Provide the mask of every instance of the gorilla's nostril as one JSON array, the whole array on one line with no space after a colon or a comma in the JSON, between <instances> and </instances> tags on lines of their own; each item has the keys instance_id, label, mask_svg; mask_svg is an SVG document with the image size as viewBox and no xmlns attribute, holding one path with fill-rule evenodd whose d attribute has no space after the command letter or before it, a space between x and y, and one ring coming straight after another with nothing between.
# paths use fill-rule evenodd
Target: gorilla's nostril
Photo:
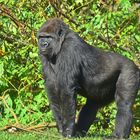
<instances>
[{"instance_id":1,"label":"gorilla's nostril","mask_svg":"<svg viewBox=\"0 0 140 140\"><path fill-rule=\"evenodd\" d=\"M48 42L44 42L43 45L43 47L48 47L49 43L48 45Z\"/></svg>"}]
</instances>

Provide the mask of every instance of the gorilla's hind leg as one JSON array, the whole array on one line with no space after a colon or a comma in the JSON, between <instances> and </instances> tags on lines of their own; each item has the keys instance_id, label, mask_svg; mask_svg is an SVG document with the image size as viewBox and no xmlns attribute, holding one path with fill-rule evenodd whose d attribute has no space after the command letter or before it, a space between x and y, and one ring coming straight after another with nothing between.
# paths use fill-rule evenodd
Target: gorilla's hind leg
<instances>
[{"instance_id":1,"label":"gorilla's hind leg","mask_svg":"<svg viewBox=\"0 0 140 140\"><path fill-rule=\"evenodd\" d=\"M85 136L86 134L86 133L90 127L93 122L95 118L99 107L95 101L88 99L87 99L86 103L82 108L80 111L78 118L78 120L76 126L76 135L79 136Z\"/></svg>"},{"instance_id":2,"label":"gorilla's hind leg","mask_svg":"<svg viewBox=\"0 0 140 140\"><path fill-rule=\"evenodd\" d=\"M132 70L127 71L127 69L125 72L121 74L118 80L116 89L115 98L116 103L117 107L116 122L114 134L115 137L122 138L127 138L129 137L132 123L133 116L132 115L132 108L135 98L138 88L138 83L137 85L138 77L136 72Z\"/></svg>"}]
</instances>

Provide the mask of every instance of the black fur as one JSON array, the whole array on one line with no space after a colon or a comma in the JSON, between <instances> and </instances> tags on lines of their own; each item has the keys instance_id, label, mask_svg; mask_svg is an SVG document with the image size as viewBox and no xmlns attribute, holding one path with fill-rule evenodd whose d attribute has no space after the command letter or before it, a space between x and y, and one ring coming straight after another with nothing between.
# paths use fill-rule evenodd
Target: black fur
<instances>
[{"instance_id":1,"label":"black fur","mask_svg":"<svg viewBox=\"0 0 140 140\"><path fill-rule=\"evenodd\" d=\"M111 52L105 52L101 50L91 46L87 43L75 33L69 29L67 25L63 23L60 19L55 18L50 20L43 24L38 33L39 45L39 51L43 66L43 74L45 78L45 86L47 90L47 94L49 98L50 104L58 126L59 131L65 136L69 137L73 136L77 134L85 135L96 116L98 109L106 105L115 100L117 107L116 122L114 131L113 136L119 138L128 138L129 136L132 123L132 106L139 88L139 82L140 72L134 63L126 58L118 54ZM79 94L87 98L87 102L86 103L81 110L79 114L78 120L75 124L76 100L76 95Z\"/></svg>"}]
</instances>

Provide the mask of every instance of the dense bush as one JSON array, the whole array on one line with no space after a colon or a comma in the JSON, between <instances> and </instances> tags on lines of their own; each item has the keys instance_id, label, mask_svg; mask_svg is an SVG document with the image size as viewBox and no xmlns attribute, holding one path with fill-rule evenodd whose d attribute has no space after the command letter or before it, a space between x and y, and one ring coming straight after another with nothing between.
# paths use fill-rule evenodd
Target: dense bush
<instances>
[{"instance_id":1,"label":"dense bush","mask_svg":"<svg viewBox=\"0 0 140 140\"><path fill-rule=\"evenodd\" d=\"M0 118L0 128L8 124L30 125L53 121L53 119L45 92L43 83L44 83L41 73L41 64L38 56L38 52L36 34L37 31L43 22L50 17L61 17L69 26L89 43L107 51L115 51L127 57L135 62L140 68L140 4L132 0L115 0L111 1L99 0L92 1L84 0L73 1L75 0L64 1L66 0L59 1L55 0L51 1L51 0L42 2L41 0L36 1L36 0L29 1L23 0L2 0L0 3L0 47ZM101 109L95 121L95 125L90 130L100 130L101 134L106 128L106 133L110 133L114 125L114 117L116 110L115 106L113 103L111 106ZM140 133L140 110L138 109L140 106L140 95L139 95L133 108L135 113L134 120L135 123L133 129L133 133ZM78 97L78 110L85 101L83 97Z\"/></svg>"}]
</instances>

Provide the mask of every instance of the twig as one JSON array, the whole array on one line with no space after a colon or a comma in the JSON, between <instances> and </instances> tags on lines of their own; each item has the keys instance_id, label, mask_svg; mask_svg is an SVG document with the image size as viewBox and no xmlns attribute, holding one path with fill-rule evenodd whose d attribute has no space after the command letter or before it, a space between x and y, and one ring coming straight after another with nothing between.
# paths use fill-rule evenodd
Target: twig
<instances>
[{"instance_id":1,"label":"twig","mask_svg":"<svg viewBox=\"0 0 140 140\"><path fill-rule=\"evenodd\" d=\"M4 131L9 129L13 127L14 128L15 128L20 131L21 130L22 131L33 132L37 132L34 130L40 130L38 129L43 130L45 128L52 128L56 127L56 124L43 123L43 124L36 125L28 127L25 127L18 124L19 125L15 124L7 125L0 129L0 131Z\"/></svg>"},{"instance_id":2,"label":"twig","mask_svg":"<svg viewBox=\"0 0 140 140\"><path fill-rule=\"evenodd\" d=\"M108 39L100 35L99 34L98 39L106 43L111 47L113 47L111 46L117 47L117 44L114 42L108 41Z\"/></svg>"},{"instance_id":3,"label":"twig","mask_svg":"<svg viewBox=\"0 0 140 140\"><path fill-rule=\"evenodd\" d=\"M19 40L18 40L14 37L13 36L9 36L1 34L0 33L0 37L2 40L6 40L8 43L12 44L16 42L21 43L19 44L24 46L28 44L23 42Z\"/></svg>"},{"instance_id":4,"label":"twig","mask_svg":"<svg viewBox=\"0 0 140 140\"><path fill-rule=\"evenodd\" d=\"M19 124L19 122L16 115L13 110L9 107L4 97L0 97L0 98L3 102L4 104L11 113L13 116L16 122L16 124Z\"/></svg>"},{"instance_id":5,"label":"twig","mask_svg":"<svg viewBox=\"0 0 140 140\"><path fill-rule=\"evenodd\" d=\"M40 117L35 120L29 123L29 125L30 127L32 123L33 124L39 120L43 115L43 114L40 116L38 116Z\"/></svg>"},{"instance_id":6,"label":"twig","mask_svg":"<svg viewBox=\"0 0 140 140\"><path fill-rule=\"evenodd\" d=\"M11 81L7 79L3 76L1 77L8 82L18 93L18 89L13 85Z\"/></svg>"},{"instance_id":7,"label":"twig","mask_svg":"<svg viewBox=\"0 0 140 140\"><path fill-rule=\"evenodd\" d=\"M46 124L42 124L28 127L28 128L25 129L30 130L34 130L42 128L42 129L47 127L50 128L56 127L56 124L49 125L48 123L44 123Z\"/></svg>"},{"instance_id":8,"label":"twig","mask_svg":"<svg viewBox=\"0 0 140 140\"><path fill-rule=\"evenodd\" d=\"M49 1L53 8L57 11L63 16L69 20L69 21L73 23L77 26L81 26L77 23L75 22L77 21L73 21L75 20L68 18L70 17L66 15L61 11L63 10L60 11L55 4L56 3L54 3L50 0Z\"/></svg>"},{"instance_id":9,"label":"twig","mask_svg":"<svg viewBox=\"0 0 140 140\"><path fill-rule=\"evenodd\" d=\"M93 2L93 0L88 2L84 5L80 6L73 10L76 11L82 8L87 6L91 3Z\"/></svg>"},{"instance_id":10,"label":"twig","mask_svg":"<svg viewBox=\"0 0 140 140\"><path fill-rule=\"evenodd\" d=\"M5 94L9 91L15 91L15 89L6 89L6 90L2 92L2 96L4 99Z\"/></svg>"},{"instance_id":11,"label":"twig","mask_svg":"<svg viewBox=\"0 0 140 140\"><path fill-rule=\"evenodd\" d=\"M18 17L15 17L11 10L8 8L3 5L5 4L0 4L0 11L1 9L2 13L6 14L9 18L10 17L11 20L19 27L23 29L24 29L25 26L26 25L21 22L18 22L20 21L16 18Z\"/></svg>"},{"instance_id":12,"label":"twig","mask_svg":"<svg viewBox=\"0 0 140 140\"><path fill-rule=\"evenodd\" d=\"M134 116L133 119L140 120L140 117Z\"/></svg>"},{"instance_id":13,"label":"twig","mask_svg":"<svg viewBox=\"0 0 140 140\"><path fill-rule=\"evenodd\" d=\"M25 26L26 27L27 27L34 32L36 31L31 27L29 26L24 22L23 23L20 19L19 21L19 18L15 16L15 15L10 8L8 8L3 4L0 3L0 12L1 10L0 15L4 15L10 18L20 30L22 33L26 34L27 37L27 34L30 38L30 33L27 33Z\"/></svg>"},{"instance_id":14,"label":"twig","mask_svg":"<svg viewBox=\"0 0 140 140\"><path fill-rule=\"evenodd\" d=\"M113 46L111 43L109 34L108 21L108 17L107 15L106 24L107 36L107 41L110 47L112 48Z\"/></svg>"}]
</instances>

